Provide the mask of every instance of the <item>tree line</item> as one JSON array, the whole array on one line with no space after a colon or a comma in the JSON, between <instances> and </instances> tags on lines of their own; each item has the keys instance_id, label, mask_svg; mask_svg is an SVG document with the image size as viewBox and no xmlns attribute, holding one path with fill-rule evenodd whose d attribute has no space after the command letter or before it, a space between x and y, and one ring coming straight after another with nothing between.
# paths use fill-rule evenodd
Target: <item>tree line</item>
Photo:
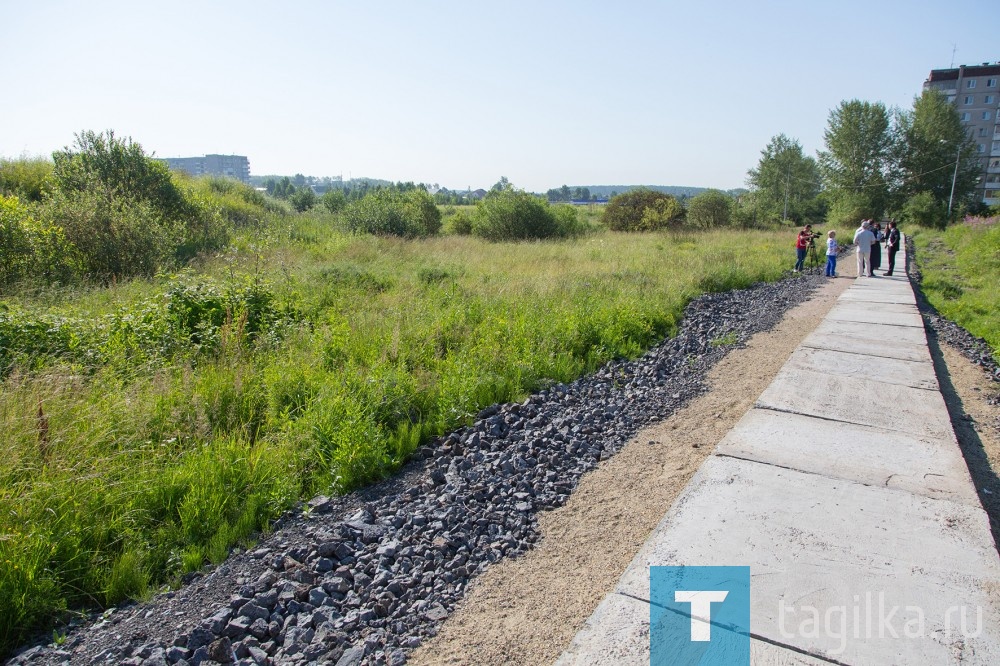
<instances>
[{"instance_id":1,"label":"tree line","mask_svg":"<svg viewBox=\"0 0 1000 666\"><path fill-rule=\"evenodd\" d=\"M942 225L958 213L983 214L985 206L972 198L979 171L974 143L967 135L956 109L940 91L929 90L916 97L911 110L889 109L882 103L857 100L844 101L830 113L824 135L824 147L815 158L803 154L801 143L783 134L776 135L762 151L758 165L747 173L750 191L739 199L738 215L759 222L792 221L796 223L827 221L836 224L851 224L866 217L876 219L889 216L924 225Z\"/></svg>"}]
</instances>

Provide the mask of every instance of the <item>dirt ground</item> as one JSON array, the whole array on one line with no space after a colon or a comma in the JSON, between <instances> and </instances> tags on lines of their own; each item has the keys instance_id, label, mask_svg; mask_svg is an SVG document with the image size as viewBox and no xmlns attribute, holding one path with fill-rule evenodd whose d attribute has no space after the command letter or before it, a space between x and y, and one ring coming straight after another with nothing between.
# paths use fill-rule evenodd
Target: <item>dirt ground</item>
<instances>
[{"instance_id":1,"label":"dirt ground","mask_svg":"<svg viewBox=\"0 0 1000 666\"><path fill-rule=\"evenodd\" d=\"M842 292L854 282L855 264L851 255L840 262L841 278L830 280L806 302L791 310L774 330L754 336L745 348L732 351L709 373L709 392L660 423L643 431L619 453L585 476L565 506L539 516L542 540L528 555L496 565L475 581L461 607L445 621L438 636L413 653L408 663L420 665L467 664L539 665L554 661L609 591L697 469L724 436L750 408L803 339L816 327Z\"/></svg>"},{"instance_id":2,"label":"dirt ground","mask_svg":"<svg viewBox=\"0 0 1000 666\"><path fill-rule=\"evenodd\" d=\"M958 440L969 468L973 482L990 520L994 543L1000 545L1000 480L997 475L1000 470L1000 410L997 406L989 404L989 398L996 396L1000 388L982 369L969 361L957 351L946 345L939 346L932 337L929 341L936 371Z\"/></svg>"}]
</instances>

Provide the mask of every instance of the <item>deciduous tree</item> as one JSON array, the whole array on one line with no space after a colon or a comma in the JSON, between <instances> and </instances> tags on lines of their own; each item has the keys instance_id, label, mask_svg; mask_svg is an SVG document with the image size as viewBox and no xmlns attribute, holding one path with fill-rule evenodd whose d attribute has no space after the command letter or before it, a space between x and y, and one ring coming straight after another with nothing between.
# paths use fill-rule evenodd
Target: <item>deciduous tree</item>
<instances>
[{"instance_id":1,"label":"deciduous tree","mask_svg":"<svg viewBox=\"0 0 1000 666\"><path fill-rule=\"evenodd\" d=\"M892 176L894 139L889 112L883 103L852 100L843 102L831 112L824 135L826 150L819 152L819 163L825 186L829 189L832 207L836 208L840 198L849 197L852 202L860 202L866 217L881 217L889 205L890 183Z\"/></svg>"},{"instance_id":2,"label":"deciduous tree","mask_svg":"<svg viewBox=\"0 0 1000 666\"><path fill-rule=\"evenodd\" d=\"M802 148L798 141L781 134L773 137L763 150L757 167L748 171L748 183L753 191L754 217L761 222L791 219L800 223L817 209L816 199L820 191L821 180L816 160L803 154Z\"/></svg>"}]
</instances>

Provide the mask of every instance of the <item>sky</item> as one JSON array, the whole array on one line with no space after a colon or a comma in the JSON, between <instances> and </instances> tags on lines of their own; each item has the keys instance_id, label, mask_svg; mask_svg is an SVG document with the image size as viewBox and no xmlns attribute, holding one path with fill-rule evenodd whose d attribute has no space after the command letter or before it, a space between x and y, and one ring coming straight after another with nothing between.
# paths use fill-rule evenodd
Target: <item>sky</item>
<instances>
[{"instance_id":1,"label":"sky","mask_svg":"<svg viewBox=\"0 0 1000 666\"><path fill-rule=\"evenodd\" d=\"M565 185L671 185L728 189L742 187L768 141L780 132L800 142L807 155L822 149L828 114L844 100L859 99L909 109L931 69L1000 61L998 0L764 0L616 1L340 1L172 0L166 3L131 0L0 0L0 157L45 155L74 143L76 133L111 129L159 157L197 156L212 153L247 155L252 174L368 177L436 184L452 189L487 188L504 176L519 188L540 192Z\"/></svg>"}]
</instances>

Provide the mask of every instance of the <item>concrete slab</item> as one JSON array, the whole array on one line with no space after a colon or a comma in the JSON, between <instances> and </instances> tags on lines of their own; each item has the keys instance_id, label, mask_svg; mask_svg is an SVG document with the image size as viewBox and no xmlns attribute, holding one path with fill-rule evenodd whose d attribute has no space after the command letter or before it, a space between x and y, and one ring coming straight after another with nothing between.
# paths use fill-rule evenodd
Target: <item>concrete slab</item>
<instances>
[{"instance_id":1,"label":"concrete slab","mask_svg":"<svg viewBox=\"0 0 1000 666\"><path fill-rule=\"evenodd\" d=\"M847 352L841 351L799 347L789 358L783 368L793 370L807 370L818 371L837 376L875 378L880 382L930 390L940 390L931 359L920 361L900 360L867 353L867 346L861 346L857 351Z\"/></svg>"},{"instance_id":2,"label":"concrete slab","mask_svg":"<svg viewBox=\"0 0 1000 666\"><path fill-rule=\"evenodd\" d=\"M817 327L814 332L856 337L866 340L890 340L896 342L908 344L918 344L925 348L927 343L925 331L921 328L898 326L892 326L852 321L824 319Z\"/></svg>"},{"instance_id":3,"label":"concrete slab","mask_svg":"<svg viewBox=\"0 0 1000 666\"><path fill-rule=\"evenodd\" d=\"M826 319L836 321L849 321L903 327L909 326L923 330L923 321L916 309L906 306L879 304L876 308L872 305L854 302L838 301L827 315ZM906 311L892 311L896 309Z\"/></svg>"},{"instance_id":4,"label":"concrete slab","mask_svg":"<svg viewBox=\"0 0 1000 666\"><path fill-rule=\"evenodd\" d=\"M650 616L648 603L628 596L613 593L605 598L557 661L555 666L650 666ZM827 666L829 662L819 660L767 642L751 639L751 663L757 666Z\"/></svg>"},{"instance_id":5,"label":"concrete slab","mask_svg":"<svg viewBox=\"0 0 1000 666\"><path fill-rule=\"evenodd\" d=\"M802 342L801 347L863 354L910 361L932 363L928 348L925 343L906 343L890 338L872 337L875 332L870 325L861 324L856 333L851 335L814 331ZM837 322L841 324L847 324L847 322ZM902 330L915 330L907 328Z\"/></svg>"},{"instance_id":6,"label":"concrete slab","mask_svg":"<svg viewBox=\"0 0 1000 666\"><path fill-rule=\"evenodd\" d=\"M857 289L851 288L842 293L838 300L843 301L855 301L869 303L911 305L916 305L916 299L911 289L893 289L889 290L875 289Z\"/></svg>"},{"instance_id":7,"label":"concrete slab","mask_svg":"<svg viewBox=\"0 0 1000 666\"><path fill-rule=\"evenodd\" d=\"M716 456L705 463L622 577L615 593L649 600L648 568L652 565L751 566L752 634L847 664L1000 663L1000 564L983 509L892 489L878 488L748 461ZM960 624L962 607L967 609L965 631Z\"/></svg>"},{"instance_id":8,"label":"concrete slab","mask_svg":"<svg viewBox=\"0 0 1000 666\"><path fill-rule=\"evenodd\" d=\"M613 593L604 599L557 661L555 666L650 666L649 625L650 615L648 602Z\"/></svg>"},{"instance_id":9,"label":"concrete slab","mask_svg":"<svg viewBox=\"0 0 1000 666\"><path fill-rule=\"evenodd\" d=\"M851 299L839 298L835 304L834 309L873 311L883 313L908 314L918 313L917 305L910 303L890 303L873 299L886 295L880 291L871 294L872 300L865 298L869 295L859 290L852 291L856 297Z\"/></svg>"},{"instance_id":10,"label":"concrete slab","mask_svg":"<svg viewBox=\"0 0 1000 666\"><path fill-rule=\"evenodd\" d=\"M943 398L939 392L879 382L875 376L866 374L856 378L831 375L819 372L783 368L772 383L757 400L756 407L812 416L828 420L864 425L948 441L955 437Z\"/></svg>"},{"instance_id":11,"label":"concrete slab","mask_svg":"<svg viewBox=\"0 0 1000 666\"><path fill-rule=\"evenodd\" d=\"M718 446L715 453L874 486L899 489L924 496L954 501L973 507L981 506L957 442L917 436L866 426L832 422L800 415L755 409L748 412Z\"/></svg>"}]
</instances>

